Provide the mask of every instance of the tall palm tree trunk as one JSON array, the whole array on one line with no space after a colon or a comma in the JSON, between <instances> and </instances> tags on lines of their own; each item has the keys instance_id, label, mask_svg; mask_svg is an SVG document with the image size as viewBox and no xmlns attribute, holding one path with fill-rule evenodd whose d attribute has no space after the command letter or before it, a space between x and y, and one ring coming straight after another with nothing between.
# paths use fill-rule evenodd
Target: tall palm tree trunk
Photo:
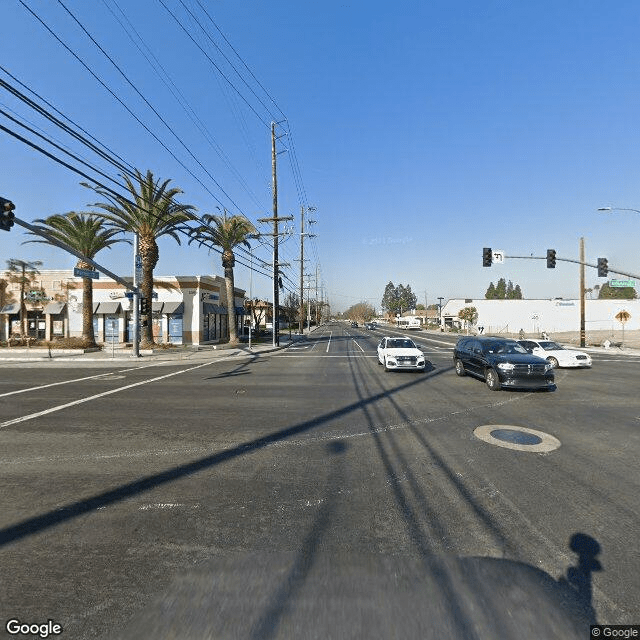
<instances>
[{"instance_id":1,"label":"tall palm tree trunk","mask_svg":"<svg viewBox=\"0 0 640 640\"><path fill-rule=\"evenodd\" d=\"M93 320L93 297L92 278L83 278L83 296L82 319L82 339L88 343L88 346L95 346L95 338Z\"/></svg>"},{"instance_id":2,"label":"tall palm tree trunk","mask_svg":"<svg viewBox=\"0 0 640 640\"><path fill-rule=\"evenodd\" d=\"M234 288L234 274L233 267L224 267L226 291L228 314L228 322L229 344L236 344L238 341L236 326L235 301Z\"/></svg>"}]
</instances>

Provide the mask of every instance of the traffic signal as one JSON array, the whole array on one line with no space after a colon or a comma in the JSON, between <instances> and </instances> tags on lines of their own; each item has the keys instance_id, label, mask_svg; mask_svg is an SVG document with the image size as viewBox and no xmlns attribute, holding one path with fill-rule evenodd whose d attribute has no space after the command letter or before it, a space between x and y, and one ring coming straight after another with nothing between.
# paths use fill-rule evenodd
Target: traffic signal
<instances>
[{"instance_id":1,"label":"traffic signal","mask_svg":"<svg viewBox=\"0 0 640 640\"><path fill-rule=\"evenodd\" d=\"M607 258L598 258L597 263L598 277L608 277L608 262Z\"/></svg>"},{"instance_id":2,"label":"traffic signal","mask_svg":"<svg viewBox=\"0 0 640 640\"><path fill-rule=\"evenodd\" d=\"M13 211L15 207L14 203L9 200L0 197L0 229L2 230L9 231L14 224L15 215Z\"/></svg>"},{"instance_id":3,"label":"traffic signal","mask_svg":"<svg viewBox=\"0 0 640 640\"><path fill-rule=\"evenodd\" d=\"M140 314L143 316L147 316L149 313L149 299L145 297L141 297L140 300Z\"/></svg>"},{"instance_id":4,"label":"traffic signal","mask_svg":"<svg viewBox=\"0 0 640 640\"><path fill-rule=\"evenodd\" d=\"M555 268L556 266L556 250L552 249L548 249L546 258L547 262L547 268Z\"/></svg>"},{"instance_id":5,"label":"traffic signal","mask_svg":"<svg viewBox=\"0 0 640 640\"><path fill-rule=\"evenodd\" d=\"M491 267L492 265L492 249L490 248L485 248L487 247L483 248L483 267Z\"/></svg>"}]
</instances>

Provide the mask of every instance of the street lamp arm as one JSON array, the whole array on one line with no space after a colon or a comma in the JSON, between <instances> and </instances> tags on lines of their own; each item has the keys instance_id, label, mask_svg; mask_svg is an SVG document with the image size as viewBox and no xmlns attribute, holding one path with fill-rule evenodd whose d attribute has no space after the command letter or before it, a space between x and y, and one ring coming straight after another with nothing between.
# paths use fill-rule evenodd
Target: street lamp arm
<instances>
[{"instance_id":1,"label":"street lamp arm","mask_svg":"<svg viewBox=\"0 0 640 640\"><path fill-rule=\"evenodd\" d=\"M624 211L629 211L633 212L640 213L640 210L638 210L631 208L608 207L601 207L596 210L599 211L603 212Z\"/></svg>"}]
</instances>

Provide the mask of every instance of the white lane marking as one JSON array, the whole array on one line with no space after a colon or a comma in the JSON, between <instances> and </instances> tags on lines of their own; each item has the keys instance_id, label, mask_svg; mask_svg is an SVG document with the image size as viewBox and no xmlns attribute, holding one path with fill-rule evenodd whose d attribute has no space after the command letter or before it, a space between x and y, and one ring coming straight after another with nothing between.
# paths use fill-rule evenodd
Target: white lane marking
<instances>
[{"instance_id":1,"label":"white lane marking","mask_svg":"<svg viewBox=\"0 0 640 640\"><path fill-rule=\"evenodd\" d=\"M326 352L328 353L330 348L331 340L332 336L332 332L330 332L329 336L329 340L327 346Z\"/></svg>"},{"instance_id":2,"label":"white lane marking","mask_svg":"<svg viewBox=\"0 0 640 640\"><path fill-rule=\"evenodd\" d=\"M115 373L124 373L130 371L147 368L153 366L158 366L157 362L142 366L126 369L118 370L114 372L107 372L86 377L64 381L57 382L13 391L0 394L0 397L4 397L43 389L61 385L74 383L107 376L112 375Z\"/></svg>"},{"instance_id":3,"label":"white lane marking","mask_svg":"<svg viewBox=\"0 0 640 640\"><path fill-rule=\"evenodd\" d=\"M180 508L184 507L188 507L192 509L197 509L201 506L198 504L188 505L184 503L156 503L152 504L146 504L139 507L139 510L147 510L156 509L160 510Z\"/></svg>"},{"instance_id":4,"label":"white lane marking","mask_svg":"<svg viewBox=\"0 0 640 640\"><path fill-rule=\"evenodd\" d=\"M23 422L52 413L96 399L117 393L126 390L153 382L161 380L204 367L219 361L212 361L206 363L153 378L114 389L81 399L53 407L49 409L24 416L0 423L0 428L2 428Z\"/></svg>"},{"instance_id":5,"label":"white lane marking","mask_svg":"<svg viewBox=\"0 0 640 640\"><path fill-rule=\"evenodd\" d=\"M350 355L337 355L333 354L324 356L316 354L311 355L307 354L279 354L268 354L281 358L318 358L322 357L337 358L343 358L354 357L359 358L363 357L368 358L372 358L377 357L376 352L367 352L362 349L362 354L358 354L349 351ZM439 353L433 353L425 352L425 355L443 355Z\"/></svg>"},{"instance_id":6,"label":"white lane marking","mask_svg":"<svg viewBox=\"0 0 640 640\"><path fill-rule=\"evenodd\" d=\"M364 349L359 345L355 339L354 337L353 339L352 339L354 343L362 352L363 353L365 353Z\"/></svg>"}]
</instances>

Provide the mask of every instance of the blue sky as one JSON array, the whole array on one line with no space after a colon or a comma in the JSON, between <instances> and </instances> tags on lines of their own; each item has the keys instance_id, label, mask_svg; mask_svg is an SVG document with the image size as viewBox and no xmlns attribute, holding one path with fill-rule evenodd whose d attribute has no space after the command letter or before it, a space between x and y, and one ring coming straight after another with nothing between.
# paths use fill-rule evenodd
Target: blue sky
<instances>
[{"instance_id":1,"label":"blue sky","mask_svg":"<svg viewBox=\"0 0 640 640\"><path fill-rule=\"evenodd\" d=\"M546 269L543 261L511 260L490 269L482 268L482 246L504 250L507 255L544 255L549 247L560 257L577 259L580 236L585 238L588 262L607 256L610 265L632 273L640 272L637 245L640 234L640 213L598 214L598 206L638 208L640 61L635 44L640 15L638 2L544 1L533 3L445 1L385 3L263 1L159 0L23 0L171 151L167 151L17 0L4 1L2 67L133 166L167 179L184 190L181 199L208 214L220 205L255 219L271 215L270 121L286 119L278 146L279 215L295 215L293 235L281 243L281 259L291 263L288 286L297 288L301 205L315 205L315 238L306 241L307 273L318 273L333 308L339 311L363 299L378 306L387 282L410 284L421 302L435 303L437 297L483 297L489 282L505 277L520 285L526 297L578 296L578 266L560 261L555 271ZM16 202L16 215L27 221L71 210L85 210L97 197L79 184L82 178L0 131L1 195ZM162 239L157 275L222 273L219 255ZM0 87L0 109L31 125L116 178L117 170L97 158ZM0 235L0 262L12 257L44 261L44 268L71 268L76 261L59 250L36 244L20 245L26 238L19 227ZM199 119L198 129L114 17L140 35ZM66 5L175 133L171 133L65 11ZM100 253L97 260L123 276L130 274L130 247ZM256 273L253 279L254 295L270 296L270 280ZM236 285L249 289L249 269L238 264ZM605 282L588 269L587 286ZM0 124L18 132L19 127L0 114ZM269 261L269 248L256 247L255 255ZM194 39L189 38L169 12L181 21ZM203 34L186 9L207 29ZM242 79L220 53L232 60ZM1 70L0 79L16 84Z\"/></svg>"}]
</instances>

